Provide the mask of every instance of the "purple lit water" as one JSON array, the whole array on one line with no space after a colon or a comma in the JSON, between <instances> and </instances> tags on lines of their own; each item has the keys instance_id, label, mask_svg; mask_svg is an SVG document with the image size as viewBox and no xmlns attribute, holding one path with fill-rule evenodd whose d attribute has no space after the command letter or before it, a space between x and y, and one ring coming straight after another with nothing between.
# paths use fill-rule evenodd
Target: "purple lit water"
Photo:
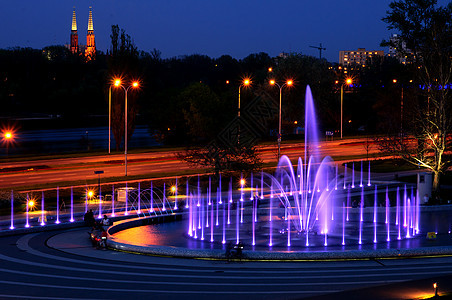
<instances>
[{"instance_id":1,"label":"purple lit water","mask_svg":"<svg viewBox=\"0 0 452 300\"><path fill-rule=\"evenodd\" d=\"M355 190L355 163L352 163L351 178L347 179L347 165L345 165L343 178L339 177L339 167L329 157L321 158L318 154L318 132L313 99L309 86L306 90L305 115L305 145L304 160L300 158L295 166L286 155L281 156L274 174L269 174L262 172L258 175L245 178L242 173L238 186L233 184L232 177L229 183L227 207L223 205L222 209L217 209L217 219L222 220L221 242L233 240L238 243L242 240L247 241L254 246L266 244L271 247L281 244L285 238L287 248L295 245L308 247L321 244L324 246L352 244L377 243L379 235L386 235L386 240L391 241L392 230L397 231L391 223L390 217L399 219L399 210L404 209L409 228L415 219L416 209L407 208L411 202L397 203L395 213L390 204L391 200L389 196L389 187L379 196L377 187L371 188L370 163L367 172L367 184L364 185L363 161L360 162L359 189ZM208 226L210 197L210 188L207 193L208 205L200 194L199 179L197 200L198 230ZM215 228L210 229L210 241L215 241ZM411 237L410 229L404 229L405 236ZM378 202L384 203L382 208L378 208ZM343 190L337 190L338 185L343 185ZM210 207L211 219L214 211ZM204 222L204 213L207 217L207 222ZM371 199L366 206L367 197ZM218 216L223 211L222 219ZM262 203L258 206L257 199ZM385 219L384 223L377 222Z\"/></svg>"}]
</instances>

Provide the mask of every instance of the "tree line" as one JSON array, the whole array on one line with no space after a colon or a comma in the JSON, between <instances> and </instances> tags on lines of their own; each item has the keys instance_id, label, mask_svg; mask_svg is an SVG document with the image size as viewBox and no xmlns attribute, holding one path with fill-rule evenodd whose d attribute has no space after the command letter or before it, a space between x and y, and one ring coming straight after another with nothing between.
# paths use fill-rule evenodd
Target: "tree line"
<instances>
[{"instance_id":1,"label":"tree line","mask_svg":"<svg viewBox=\"0 0 452 300\"><path fill-rule=\"evenodd\" d=\"M313 92L322 130L338 130L340 117L340 84L346 78L336 64L299 53L292 53L277 57L271 57L266 53L256 53L239 60L227 55L216 58L196 54L163 59L160 51L154 49L148 52L138 50L129 36L117 26L112 26L112 48L106 53L98 52L95 60L87 62L82 57L72 54L65 46L50 46L43 49L17 48L0 50L0 103L2 107L2 117L41 114L59 116L67 126L85 125L87 116L103 116L102 123L108 115L108 91L114 78L122 77L124 85L135 79L140 80L140 89L129 91L129 133L133 134L133 124L139 123L149 125L150 134L164 143L171 144L207 143L215 137L238 112L238 88L244 77L251 77L252 85L241 92L242 108L262 91L266 91L271 97L278 99L280 90L267 84L270 78L281 82L289 78L294 80L294 86L283 90L283 131L285 135L291 134L295 127L303 127L305 86L309 84ZM355 83L346 96L344 103L344 119L352 121L344 127L348 133L366 132L371 133L379 132L382 125L378 117L394 111L385 104L392 103L398 92L392 82L393 77L401 78L407 68L393 59L384 59L362 68L356 68L352 73ZM124 92L112 87L113 116L117 140L122 140L124 107ZM277 114L268 123L266 139L277 126Z\"/></svg>"}]
</instances>

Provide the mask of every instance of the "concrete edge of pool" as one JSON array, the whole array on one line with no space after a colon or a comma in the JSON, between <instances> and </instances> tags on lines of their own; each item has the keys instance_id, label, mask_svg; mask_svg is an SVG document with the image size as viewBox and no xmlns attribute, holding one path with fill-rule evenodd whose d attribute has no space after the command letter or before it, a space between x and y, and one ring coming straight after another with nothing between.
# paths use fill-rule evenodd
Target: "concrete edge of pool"
<instances>
[{"instance_id":1,"label":"concrete edge of pool","mask_svg":"<svg viewBox=\"0 0 452 300\"><path fill-rule=\"evenodd\" d=\"M310 260L342 260L365 259L400 258L430 256L452 255L452 246L433 246L405 249L383 249L361 250L342 250L320 251L301 252L255 251L243 250L243 260L270 260L279 261ZM113 234L123 230L139 226L147 225L182 219L182 214L174 214L149 218L138 218L119 221L108 229L109 237L107 243L109 248L122 251L148 255L178 257L183 258L214 259L225 259L225 251L217 249L191 249L183 247L156 245L142 246L129 244L115 238Z\"/></svg>"}]
</instances>

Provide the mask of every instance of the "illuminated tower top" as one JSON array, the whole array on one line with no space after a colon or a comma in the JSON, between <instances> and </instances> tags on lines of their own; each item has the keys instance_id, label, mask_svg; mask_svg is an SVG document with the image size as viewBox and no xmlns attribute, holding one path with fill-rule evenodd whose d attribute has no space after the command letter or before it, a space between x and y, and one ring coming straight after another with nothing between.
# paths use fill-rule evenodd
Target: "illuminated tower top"
<instances>
[{"instance_id":1,"label":"illuminated tower top","mask_svg":"<svg viewBox=\"0 0 452 300\"><path fill-rule=\"evenodd\" d=\"M93 25L92 12L92 8L90 5L89 10L90 8L89 14L88 27L88 31L93 31Z\"/></svg>"},{"instance_id":2,"label":"illuminated tower top","mask_svg":"<svg viewBox=\"0 0 452 300\"><path fill-rule=\"evenodd\" d=\"M85 55L87 61L94 59L96 54L95 37L93 27L92 7L90 6L88 25L87 38L87 42L86 46Z\"/></svg>"},{"instance_id":3,"label":"illuminated tower top","mask_svg":"<svg viewBox=\"0 0 452 300\"><path fill-rule=\"evenodd\" d=\"M71 30L73 31L77 31L76 17L75 6L73 10L72 22L72 26Z\"/></svg>"},{"instance_id":4,"label":"illuminated tower top","mask_svg":"<svg viewBox=\"0 0 452 300\"><path fill-rule=\"evenodd\" d=\"M71 35L70 42L70 51L75 54L79 52L78 37L77 29L76 18L75 8L74 6L72 17Z\"/></svg>"}]
</instances>

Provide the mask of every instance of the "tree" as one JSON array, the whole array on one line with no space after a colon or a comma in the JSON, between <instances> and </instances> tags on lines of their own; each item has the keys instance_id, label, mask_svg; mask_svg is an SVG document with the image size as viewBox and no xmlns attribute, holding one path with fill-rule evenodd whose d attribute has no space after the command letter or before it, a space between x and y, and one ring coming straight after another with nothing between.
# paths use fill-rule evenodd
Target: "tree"
<instances>
[{"instance_id":1,"label":"tree","mask_svg":"<svg viewBox=\"0 0 452 300\"><path fill-rule=\"evenodd\" d=\"M139 78L140 70L140 65L138 51L131 37L122 29L117 25L112 25L112 32L110 36L111 40L111 50L108 62L108 74L109 78L107 80L110 85L113 78L121 78L127 86L131 81ZM124 110L125 106L124 99L124 95L122 89L118 89L116 92L112 93L112 129L116 144L116 149L119 150L121 142L124 137ZM129 89L128 96L128 125L128 139L130 139L135 128L135 122L138 106L135 92Z\"/></svg>"},{"instance_id":2,"label":"tree","mask_svg":"<svg viewBox=\"0 0 452 300\"><path fill-rule=\"evenodd\" d=\"M335 79L331 64L323 59L321 60L315 57L304 55L300 53L292 53L284 57L279 57L277 65L269 76L273 77L273 79L281 80L290 79L294 80L294 87L289 89L284 89L284 100L283 107L286 112L285 121L289 120L291 126L295 120L299 122L304 114L304 101L301 100L305 98L305 89L306 85L310 86L316 102L317 114L322 121L322 125L326 128L335 128L335 125L339 123L337 111L338 104L338 97L332 93L334 83Z\"/></svg>"},{"instance_id":3,"label":"tree","mask_svg":"<svg viewBox=\"0 0 452 300\"><path fill-rule=\"evenodd\" d=\"M236 172L238 171L247 173L260 169L262 165L262 161L259 157L255 146L251 146L247 145L243 147L230 147L223 144L217 144L216 142L212 143L206 147L191 149L187 149L185 153L178 154L178 158L184 160L190 164L197 167L204 167L211 168L217 176L222 172L227 171L232 172Z\"/></svg>"},{"instance_id":4,"label":"tree","mask_svg":"<svg viewBox=\"0 0 452 300\"><path fill-rule=\"evenodd\" d=\"M219 130L218 118L221 114L218 96L214 94L208 86L202 83L194 83L185 89L180 96L185 107L183 113L189 135L198 142L201 141L210 140L215 137Z\"/></svg>"},{"instance_id":5,"label":"tree","mask_svg":"<svg viewBox=\"0 0 452 300\"><path fill-rule=\"evenodd\" d=\"M257 141L266 130L267 126L268 117L275 115L276 108L271 98L267 95L257 95L254 99L244 107L240 119L237 115L219 132L217 131L211 132L216 134L213 140L205 146L188 149L184 153L180 153L178 157L193 165L212 168L217 175L221 172L227 171L234 172L238 171L243 172L248 172L259 169L262 164L255 147ZM217 113L214 119L204 117L194 116L198 121L189 127L206 131L208 126L214 122L219 122ZM203 98L211 93L204 92L204 96L200 97L193 93L193 88L189 90L191 97L196 96L198 97L197 101L206 102ZM194 86L194 91L199 90L200 87ZM197 130L191 134L200 134ZM240 132L240 142L238 140Z\"/></svg>"},{"instance_id":6,"label":"tree","mask_svg":"<svg viewBox=\"0 0 452 300\"><path fill-rule=\"evenodd\" d=\"M386 41L382 44L394 46L400 54L406 56L411 53L416 70L416 81L421 87L415 102L410 105L412 109L408 112L409 131L404 126L404 131L400 136L396 134L380 139L380 146L391 153L396 154L408 162L430 170L434 174L433 190L436 194L439 190L441 176L452 163L450 152L452 144L452 99L451 92L452 60L452 2L444 7L438 6L436 0L398 0L389 4L390 9L382 20L388 24L388 29L397 29L401 34L401 39ZM409 138L405 138L405 134L409 134Z\"/></svg>"}]
</instances>

